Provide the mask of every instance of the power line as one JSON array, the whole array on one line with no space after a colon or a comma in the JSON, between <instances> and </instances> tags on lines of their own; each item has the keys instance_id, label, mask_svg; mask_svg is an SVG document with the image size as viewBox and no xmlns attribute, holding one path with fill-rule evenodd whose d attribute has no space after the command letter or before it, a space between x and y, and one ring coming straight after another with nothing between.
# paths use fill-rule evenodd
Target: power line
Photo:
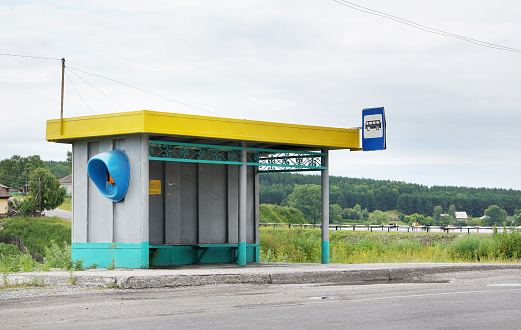
<instances>
[{"instance_id":1,"label":"power line","mask_svg":"<svg viewBox=\"0 0 521 330\"><path fill-rule=\"evenodd\" d=\"M93 85L74 72L72 70L101 78L115 82L123 85L140 91L158 97L189 107L219 116L225 118L225 116L215 112L199 107L188 104L165 96L145 90L117 80L100 75L92 73L87 72L82 70L70 67L66 67L67 69L88 84L113 102L127 111L129 110L111 98L106 94L101 91ZM61 61L61 58L48 57L25 55L4 53L0 53L0 56L6 56L28 58L39 59L52 60L56 60ZM73 87L80 98L90 111L94 113L90 107L86 103L77 90ZM69 80L72 85L72 80L67 76Z\"/></svg>"},{"instance_id":2,"label":"power line","mask_svg":"<svg viewBox=\"0 0 521 330\"><path fill-rule=\"evenodd\" d=\"M421 24L416 23L412 21L395 16L382 12L358 5L354 3L348 1L340 0L333 0L333 1L350 8L359 11L378 16L401 23L423 31L431 33L445 36L461 40L484 47L506 51L517 53L521 53L521 49L512 48L490 43L448 32L431 28Z\"/></svg>"},{"instance_id":3,"label":"power line","mask_svg":"<svg viewBox=\"0 0 521 330\"><path fill-rule=\"evenodd\" d=\"M194 106L174 99L154 93L134 86L128 84L117 80L96 74L91 73L74 68L70 67L67 67L67 69L76 71L101 78L118 83L123 85L140 91L146 93L177 103L186 106L203 111L209 113L222 117L226 117L218 113L210 111L206 109Z\"/></svg>"},{"instance_id":4,"label":"power line","mask_svg":"<svg viewBox=\"0 0 521 330\"><path fill-rule=\"evenodd\" d=\"M111 97L104 93L89 82L87 81L83 78L74 72L70 70L68 70L72 73L95 89L100 93L106 97L114 103L121 107L122 108L127 111L129 111L129 110L111 98ZM68 66L67 69L69 69Z\"/></svg>"},{"instance_id":5,"label":"power line","mask_svg":"<svg viewBox=\"0 0 521 330\"><path fill-rule=\"evenodd\" d=\"M38 59L55 60L60 60L62 59L51 57L34 56L26 55L13 54L5 53L0 53L0 56L7 56L16 57L29 58Z\"/></svg>"},{"instance_id":6,"label":"power line","mask_svg":"<svg viewBox=\"0 0 521 330\"><path fill-rule=\"evenodd\" d=\"M81 100L85 105L92 113L92 114L96 114L94 112L88 105L84 100L77 89L76 88L74 84L68 75L66 71L65 74L71 84L72 87L77 94Z\"/></svg>"}]
</instances>

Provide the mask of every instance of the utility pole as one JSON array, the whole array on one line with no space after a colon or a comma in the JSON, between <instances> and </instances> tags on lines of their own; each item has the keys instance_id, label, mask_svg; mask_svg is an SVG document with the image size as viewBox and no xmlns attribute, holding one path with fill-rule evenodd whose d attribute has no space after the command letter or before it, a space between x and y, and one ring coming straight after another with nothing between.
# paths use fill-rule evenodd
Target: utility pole
<instances>
[{"instance_id":1,"label":"utility pole","mask_svg":"<svg viewBox=\"0 0 521 330\"><path fill-rule=\"evenodd\" d=\"M62 71L61 90L61 105L60 124L60 135L63 135L63 113L64 95L64 82L65 64L65 58L63 58L61 59L62 63Z\"/></svg>"},{"instance_id":2,"label":"utility pole","mask_svg":"<svg viewBox=\"0 0 521 330\"><path fill-rule=\"evenodd\" d=\"M39 215L41 218L41 210L42 212L41 207L41 181L40 177L38 177L39 183L38 191L39 199Z\"/></svg>"}]
</instances>

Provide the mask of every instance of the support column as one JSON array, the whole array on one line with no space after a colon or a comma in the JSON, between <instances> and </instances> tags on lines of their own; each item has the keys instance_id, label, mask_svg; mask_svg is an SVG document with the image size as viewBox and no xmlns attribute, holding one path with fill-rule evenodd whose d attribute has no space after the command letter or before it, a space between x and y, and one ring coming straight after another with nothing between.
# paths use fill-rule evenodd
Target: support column
<instances>
[{"instance_id":1,"label":"support column","mask_svg":"<svg viewBox=\"0 0 521 330\"><path fill-rule=\"evenodd\" d=\"M242 163L239 167L239 185L238 189L239 197L239 213L238 236L238 266L246 266L246 248L247 232L246 228L247 216L247 147L245 142L241 142L242 152Z\"/></svg>"},{"instance_id":2,"label":"support column","mask_svg":"<svg viewBox=\"0 0 521 330\"><path fill-rule=\"evenodd\" d=\"M141 137L141 148L140 163L141 191L141 200L140 198L141 210L140 216L141 222L141 226L140 230L141 238L140 238L142 249L141 248L142 262L141 268L149 268L149 225L150 227L149 218L149 147L149 135L143 134Z\"/></svg>"},{"instance_id":3,"label":"support column","mask_svg":"<svg viewBox=\"0 0 521 330\"><path fill-rule=\"evenodd\" d=\"M327 148L323 148L321 152L325 154L322 164L326 169L321 170L321 178L322 212L322 224L321 228L322 234L322 264L329 264L329 168L329 154Z\"/></svg>"}]
</instances>

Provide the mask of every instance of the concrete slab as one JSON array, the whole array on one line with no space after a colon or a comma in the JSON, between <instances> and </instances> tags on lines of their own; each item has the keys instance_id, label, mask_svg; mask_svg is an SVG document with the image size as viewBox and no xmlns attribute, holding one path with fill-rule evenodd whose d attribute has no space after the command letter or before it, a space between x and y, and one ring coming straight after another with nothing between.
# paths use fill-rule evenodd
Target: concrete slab
<instances>
[{"instance_id":1,"label":"concrete slab","mask_svg":"<svg viewBox=\"0 0 521 330\"><path fill-rule=\"evenodd\" d=\"M125 289L161 288L168 287L247 283L252 284L281 284L326 283L358 284L401 282L420 282L430 275L444 273L471 271L480 271L504 269L517 269L521 271L521 264L504 264L442 263L406 264L300 264L278 263L249 264L245 267L239 267L235 264L215 264L178 266L166 269L117 269L113 270L97 269L69 272L65 271L18 273L11 273L7 275L7 280L10 284L35 283L43 283L48 286L79 285L102 287L120 287Z\"/></svg>"}]
</instances>

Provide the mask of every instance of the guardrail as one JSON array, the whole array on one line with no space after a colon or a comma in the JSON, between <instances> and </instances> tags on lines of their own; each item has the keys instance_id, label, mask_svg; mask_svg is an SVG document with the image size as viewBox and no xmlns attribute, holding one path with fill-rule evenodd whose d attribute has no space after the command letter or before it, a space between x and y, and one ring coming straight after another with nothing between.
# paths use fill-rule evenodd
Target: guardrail
<instances>
[{"instance_id":1,"label":"guardrail","mask_svg":"<svg viewBox=\"0 0 521 330\"><path fill-rule=\"evenodd\" d=\"M371 231L381 229L381 231L387 230L387 232L395 231L410 232L444 232L448 233L452 231L458 231L462 233L491 233L495 227L474 226L412 226L386 225L347 225L329 224L329 230L341 230L364 231ZM321 228L321 224L300 224L278 223L258 223L262 227L286 227L290 228L294 227L307 228ZM507 231L511 231L521 229L516 227L506 227ZM497 232L504 232L505 227L497 227Z\"/></svg>"}]
</instances>

